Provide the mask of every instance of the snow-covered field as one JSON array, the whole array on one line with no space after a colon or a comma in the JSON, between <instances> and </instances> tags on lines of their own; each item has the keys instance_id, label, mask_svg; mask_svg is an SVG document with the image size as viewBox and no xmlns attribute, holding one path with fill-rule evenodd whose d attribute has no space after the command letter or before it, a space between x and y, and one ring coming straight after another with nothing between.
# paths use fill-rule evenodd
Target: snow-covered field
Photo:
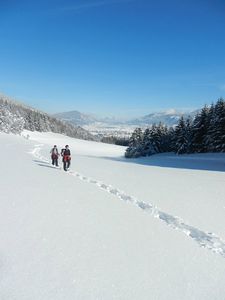
<instances>
[{"instance_id":1,"label":"snow-covered field","mask_svg":"<svg viewBox=\"0 0 225 300\"><path fill-rule=\"evenodd\" d=\"M221 300L225 298L225 154L217 154L177 156L169 154L157 155L136 160L123 159L124 147L73 139L58 134L25 132L23 136L30 135L30 139L12 135L0 134L0 153L2 160L0 171L0 275L0 299L7 300L75 300L95 299L102 300L120 299L125 300ZM72 169L67 173L54 167L49 163L50 149L55 143L60 148L69 143L72 154Z\"/></svg>"}]
</instances>

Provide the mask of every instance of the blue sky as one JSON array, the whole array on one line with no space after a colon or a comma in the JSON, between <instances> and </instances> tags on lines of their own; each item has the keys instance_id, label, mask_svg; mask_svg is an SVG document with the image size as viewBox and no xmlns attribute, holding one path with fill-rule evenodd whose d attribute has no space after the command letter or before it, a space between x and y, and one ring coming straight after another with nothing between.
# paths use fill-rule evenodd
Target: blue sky
<instances>
[{"instance_id":1,"label":"blue sky","mask_svg":"<svg viewBox=\"0 0 225 300\"><path fill-rule=\"evenodd\" d=\"M40 0L36 1L0 0L0 92L9 95L30 105L50 113L74 110L105 115L136 116L171 108L196 108L225 96L225 0L219 0L98 0Z\"/></svg>"}]
</instances>

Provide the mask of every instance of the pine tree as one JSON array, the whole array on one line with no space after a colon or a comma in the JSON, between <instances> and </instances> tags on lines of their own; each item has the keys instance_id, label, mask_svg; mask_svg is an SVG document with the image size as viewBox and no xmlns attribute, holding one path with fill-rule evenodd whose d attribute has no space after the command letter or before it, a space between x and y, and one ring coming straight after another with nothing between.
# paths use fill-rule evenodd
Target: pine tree
<instances>
[{"instance_id":1,"label":"pine tree","mask_svg":"<svg viewBox=\"0 0 225 300\"><path fill-rule=\"evenodd\" d=\"M185 131L186 147L185 145L186 149L186 153L190 153L192 152L192 148L193 132L192 121L190 117L188 117L185 122Z\"/></svg>"},{"instance_id":2,"label":"pine tree","mask_svg":"<svg viewBox=\"0 0 225 300\"><path fill-rule=\"evenodd\" d=\"M176 153L178 154L182 154L187 153L187 145L186 130L186 126L185 121L183 116L182 116L179 121L177 127L176 125L175 134L175 145Z\"/></svg>"},{"instance_id":3,"label":"pine tree","mask_svg":"<svg viewBox=\"0 0 225 300\"><path fill-rule=\"evenodd\" d=\"M198 153L207 151L207 147L205 143L204 143L206 139L209 127L209 121L208 119L209 109L206 105L201 111L200 113L195 116L193 123L193 129L192 148L193 152L198 152Z\"/></svg>"},{"instance_id":4,"label":"pine tree","mask_svg":"<svg viewBox=\"0 0 225 300\"><path fill-rule=\"evenodd\" d=\"M169 141L168 146L168 150L167 150L168 152L172 152L176 153L177 149L176 148L176 136L175 129L176 128L170 127L168 131L168 139Z\"/></svg>"},{"instance_id":5,"label":"pine tree","mask_svg":"<svg viewBox=\"0 0 225 300\"><path fill-rule=\"evenodd\" d=\"M152 130L149 128L147 128L144 132L143 136L142 147L142 155L144 156L148 156L156 153L152 143Z\"/></svg>"},{"instance_id":6,"label":"pine tree","mask_svg":"<svg viewBox=\"0 0 225 300\"><path fill-rule=\"evenodd\" d=\"M160 136L161 136L160 147L160 152L170 152L171 150L171 138L170 131L167 126L163 125L164 124L159 124Z\"/></svg>"},{"instance_id":7,"label":"pine tree","mask_svg":"<svg viewBox=\"0 0 225 300\"><path fill-rule=\"evenodd\" d=\"M206 153L207 152L214 152L214 137L216 128L215 125L215 109L214 104L210 104L212 105L209 107L207 119L207 131L203 138L203 143L205 146Z\"/></svg>"},{"instance_id":8,"label":"pine tree","mask_svg":"<svg viewBox=\"0 0 225 300\"><path fill-rule=\"evenodd\" d=\"M159 126L160 128L160 124L158 127L156 124L153 124L151 131L151 142L155 153L160 153L161 151L161 132Z\"/></svg>"},{"instance_id":9,"label":"pine tree","mask_svg":"<svg viewBox=\"0 0 225 300\"><path fill-rule=\"evenodd\" d=\"M127 158L143 156L142 155L143 150L142 145L143 137L143 133L141 128L136 128L132 134L129 141L129 145L127 149L126 150L125 155Z\"/></svg>"},{"instance_id":10,"label":"pine tree","mask_svg":"<svg viewBox=\"0 0 225 300\"><path fill-rule=\"evenodd\" d=\"M214 151L219 152L225 152L225 102L221 97L217 102L215 106L214 113L214 121L213 144Z\"/></svg>"}]
</instances>

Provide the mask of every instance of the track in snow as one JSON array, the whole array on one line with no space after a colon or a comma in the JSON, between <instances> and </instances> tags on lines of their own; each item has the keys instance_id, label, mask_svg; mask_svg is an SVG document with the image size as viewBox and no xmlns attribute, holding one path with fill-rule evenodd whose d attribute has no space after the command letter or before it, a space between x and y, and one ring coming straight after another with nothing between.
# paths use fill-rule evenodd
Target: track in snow
<instances>
[{"instance_id":1,"label":"track in snow","mask_svg":"<svg viewBox=\"0 0 225 300\"><path fill-rule=\"evenodd\" d=\"M221 255L225 258L225 242L219 237L212 233L202 231L197 228L184 223L184 221L178 217L171 215L159 210L156 206L139 200L132 196L128 195L124 192L112 186L91 178L84 176L77 172L69 171L65 174L76 177L81 180L95 185L99 188L115 196L121 200L127 202L136 206L140 208L147 213L154 217L159 219L175 230L178 230L190 237L199 244L200 247L206 248L212 251ZM45 157L40 154L43 144L38 144L30 153L37 159L49 165L50 161Z\"/></svg>"}]
</instances>

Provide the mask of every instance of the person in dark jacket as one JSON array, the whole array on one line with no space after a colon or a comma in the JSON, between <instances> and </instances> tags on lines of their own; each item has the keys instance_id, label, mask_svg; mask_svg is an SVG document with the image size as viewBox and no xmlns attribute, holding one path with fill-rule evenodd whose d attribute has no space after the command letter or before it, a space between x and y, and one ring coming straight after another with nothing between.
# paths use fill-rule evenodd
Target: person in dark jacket
<instances>
[{"instance_id":1,"label":"person in dark jacket","mask_svg":"<svg viewBox=\"0 0 225 300\"><path fill-rule=\"evenodd\" d=\"M59 153L56 145L54 145L54 146L51 150L50 152L52 161L52 165L54 165L58 167L58 161Z\"/></svg>"},{"instance_id":2,"label":"person in dark jacket","mask_svg":"<svg viewBox=\"0 0 225 300\"><path fill-rule=\"evenodd\" d=\"M66 172L69 168L71 163L71 153L68 145L66 145L65 148L64 147L61 151L61 153L63 164L63 168Z\"/></svg>"}]
</instances>

